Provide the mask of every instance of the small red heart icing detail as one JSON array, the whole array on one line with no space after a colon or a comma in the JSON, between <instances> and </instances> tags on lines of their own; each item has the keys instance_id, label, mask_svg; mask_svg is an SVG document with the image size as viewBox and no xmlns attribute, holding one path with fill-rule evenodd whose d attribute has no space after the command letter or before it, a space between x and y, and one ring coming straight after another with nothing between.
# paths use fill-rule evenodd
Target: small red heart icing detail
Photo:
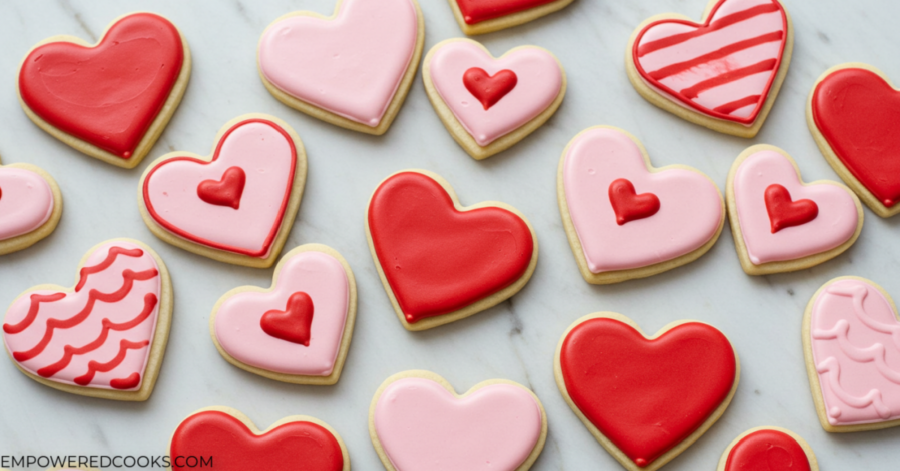
<instances>
[{"instance_id":1,"label":"small red heart icing detail","mask_svg":"<svg viewBox=\"0 0 900 471\"><path fill-rule=\"evenodd\" d=\"M301 469L311 471L340 471L344 469L343 453L338 440L330 431L320 425L305 421L295 421L282 424L260 435L255 435L243 422L228 414L218 411L203 411L190 416L179 425L172 437L170 451L174 470L190 470L187 456L211 458L216 471L246 471L250 470L285 471Z\"/></svg>"},{"instance_id":2,"label":"small red heart icing detail","mask_svg":"<svg viewBox=\"0 0 900 471\"><path fill-rule=\"evenodd\" d=\"M610 184L608 193L610 201L616 215L617 224L621 226L631 221L647 218L652 216L658 212L660 208L660 203L659 199L655 194L647 192L637 195L633 185L628 179L621 178L615 180Z\"/></svg>"},{"instance_id":3,"label":"small red heart icing detail","mask_svg":"<svg viewBox=\"0 0 900 471\"><path fill-rule=\"evenodd\" d=\"M467 70L463 76L463 81L466 88L470 93L480 101L483 106L484 110L488 110L511 91L515 88L518 80L517 75L512 70L504 69L491 76L483 69L474 67Z\"/></svg>"},{"instance_id":4,"label":"small red heart icing detail","mask_svg":"<svg viewBox=\"0 0 900 471\"><path fill-rule=\"evenodd\" d=\"M724 471L810 471L811 467L807 455L799 443L790 435L779 430L763 429L751 433L742 438L731 450L727 459Z\"/></svg>"},{"instance_id":5,"label":"small red heart icing detail","mask_svg":"<svg viewBox=\"0 0 900 471\"><path fill-rule=\"evenodd\" d=\"M783 186L779 184L772 184L766 188L764 195L767 210L771 224L771 231L773 234L785 228L806 224L816 218L818 214L818 206L814 201L807 199L792 201L789 191Z\"/></svg>"},{"instance_id":6,"label":"small red heart icing detail","mask_svg":"<svg viewBox=\"0 0 900 471\"><path fill-rule=\"evenodd\" d=\"M313 300L307 293L300 291L290 296L285 311L271 310L266 312L260 319L260 325L263 331L270 336L290 342L307 346L310 344L311 328L314 312Z\"/></svg>"},{"instance_id":7,"label":"small red heart icing detail","mask_svg":"<svg viewBox=\"0 0 900 471\"><path fill-rule=\"evenodd\" d=\"M197 190L198 197L205 202L213 205L230 207L234 209L239 209L240 201L246 181L246 175L243 169L239 167L230 167L224 173L220 180L207 180L203 181L198 185Z\"/></svg>"},{"instance_id":8,"label":"small red heart icing detail","mask_svg":"<svg viewBox=\"0 0 900 471\"><path fill-rule=\"evenodd\" d=\"M736 358L730 342L720 331L706 324L691 322L676 326L654 339L648 339L630 325L611 318L593 318L576 325L562 342L559 364L566 390L573 402L589 421L633 462L643 468L676 446L697 430L727 398L734 384L736 372Z\"/></svg>"},{"instance_id":9,"label":"small red heart icing detail","mask_svg":"<svg viewBox=\"0 0 900 471\"><path fill-rule=\"evenodd\" d=\"M559 0L456 0L466 24L473 24L488 20L497 18L533 8Z\"/></svg>"}]
</instances>

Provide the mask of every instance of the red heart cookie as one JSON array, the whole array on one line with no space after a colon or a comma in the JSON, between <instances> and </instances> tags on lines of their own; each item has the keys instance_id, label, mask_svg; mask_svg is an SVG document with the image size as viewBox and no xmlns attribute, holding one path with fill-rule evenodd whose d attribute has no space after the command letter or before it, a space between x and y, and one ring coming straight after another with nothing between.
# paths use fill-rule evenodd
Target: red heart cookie
<instances>
[{"instance_id":1,"label":"red heart cookie","mask_svg":"<svg viewBox=\"0 0 900 471\"><path fill-rule=\"evenodd\" d=\"M844 64L835 67L824 73L810 94L807 111L807 121L820 149L828 161L844 180L875 213L882 217L889 217L900 212L900 143L900 138L895 131L900 124L900 92L894 89L882 72L866 64Z\"/></svg>"},{"instance_id":2,"label":"red heart cookie","mask_svg":"<svg viewBox=\"0 0 900 471\"><path fill-rule=\"evenodd\" d=\"M515 209L502 203L486 202L467 208L459 206L449 184L436 174L423 171L404 171L390 176L380 184L370 200L366 226L372 254L396 311L407 330L422 330L463 318L492 306L510 297L523 287L532 274L537 258L537 240L529 224Z\"/></svg>"},{"instance_id":3,"label":"red heart cookie","mask_svg":"<svg viewBox=\"0 0 900 471\"><path fill-rule=\"evenodd\" d=\"M575 322L563 336L558 347L555 366L557 382L567 402L604 447L629 470L657 469L686 449L718 419L731 401L739 378L738 360L729 340L714 327L699 322L683 321L669 325L652 338L645 337L633 322L618 313L600 313L587 316Z\"/></svg>"},{"instance_id":4,"label":"red heart cookie","mask_svg":"<svg viewBox=\"0 0 900 471\"><path fill-rule=\"evenodd\" d=\"M199 459L211 461L211 466L220 471L246 471L251 470L284 471L301 469L312 471L350 471L349 457L341 437L325 423L311 417L301 416L292 416L281 420L264 432L260 432L247 417L236 410L222 407L215 407L198 411L189 416L177 427L170 441L169 453L173 470L185 470L195 468Z\"/></svg>"},{"instance_id":5,"label":"red heart cookie","mask_svg":"<svg viewBox=\"0 0 900 471\"><path fill-rule=\"evenodd\" d=\"M799 436L788 430L777 427L759 427L744 432L732 442L723 454L716 471L818 471L817 459L807 443Z\"/></svg>"},{"instance_id":6,"label":"red heart cookie","mask_svg":"<svg viewBox=\"0 0 900 471\"><path fill-rule=\"evenodd\" d=\"M457 20L464 33L470 35L486 33L503 29L525 23L561 9L574 0L449 0Z\"/></svg>"},{"instance_id":7,"label":"red heart cookie","mask_svg":"<svg viewBox=\"0 0 900 471\"><path fill-rule=\"evenodd\" d=\"M117 166L131 168L137 165L150 149L176 108L186 87L191 64L189 51L177 28L163 17L149 13L135 13L121 18L111 25L97 45L90 47L78 38L63 37L60 41L46 42L32 49L23 61L18 75L18 88L23 108L35 123L78 150Z\"/></svg>"}]
</instances>

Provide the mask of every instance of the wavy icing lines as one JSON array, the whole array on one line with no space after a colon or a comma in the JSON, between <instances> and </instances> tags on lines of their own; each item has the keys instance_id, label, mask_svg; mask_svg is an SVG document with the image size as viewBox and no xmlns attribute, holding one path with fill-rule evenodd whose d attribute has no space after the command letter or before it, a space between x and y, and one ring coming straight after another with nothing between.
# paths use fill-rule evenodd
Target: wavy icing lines
<instances>
[{"instance_id":1,"label":"wavy icing lines","mask_svg":"<svg viewBox=\"0 0 900 471\"><path fill-rule=\"evenodd\" d=\"M820 376L827 374L827 384L840 400L853 407L860 408L864 408L873 405L878 414L881 418L886 419L890 417L892 413L890 408L884 403L882 393L877 389L872 389L864 397L858 397L848 393L840 386L840 365L835 357L827 358L817 366L817 371ZM836 406L828 409L829 417L838 418L842 415L842 410Z\"/></svg>"}]
</instances>

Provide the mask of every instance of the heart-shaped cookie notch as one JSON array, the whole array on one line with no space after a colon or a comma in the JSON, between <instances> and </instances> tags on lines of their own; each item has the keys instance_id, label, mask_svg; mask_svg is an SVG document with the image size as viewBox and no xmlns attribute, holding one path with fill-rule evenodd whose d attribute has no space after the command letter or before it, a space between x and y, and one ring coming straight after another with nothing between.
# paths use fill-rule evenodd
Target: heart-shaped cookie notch
<instances>
[{"instance_id":1,"label":"heart-shaped cookie notch","mask_svg":"<svg viewBox=\"0 0 900 471\"><path fill-rule=\"evenodd\" d=\"M556 112L564 97L566 89L566 78L562 67L554 55L544 49L533 46L520 46L509 51L499 58L494 58L484 46L469 39L449 39L435 45L426 56L423 67L423 79L429 99L445 126L460 146L475 159L482 160L510 147L526 137L542 125Z\"/></svg>"},{"instance_id":2,"label":"heart-shaped cookie notch","mask_svg":"<svg viewBox=\"0 0 900 471\"><path fill-rule=\"evenodd\" d=\"M186 40L170 21L153 13L140 12L125 15L113 21L97 44L91 45L79 38L65 35L48 38L31 49L21 63L17 78L19 101L27 116L42 129L76 150L118 167L133 168L139 164L161 134L180 102L187 86L191 69L191 55Z\"/></svg>"},{"instance_id":3,"label":"heart-shaped cookie notch","mask_svg":"<svg viewBox=\"0 0 900 471\"><path fill-rule=\"evenodd\" d=\"M268 471L285 471L297 469L300 462L304 470L317 471L347 471L351 470L349 453L340 435L328 424L314 417L298 415L283 418L265 430L258 429L249 418L236 409L220 406L213 406L196 411L183 420L174 431L170 440L168 454L174 471L196 469L201 459L210 461L212 466L221 471L244 471L254 469L264 469Z\"/></svg>"},{"instance_id":4,"label":"heart-shaped cookie notch","mask_svg":"<svg viewBox=\"0 0 900 471\"><path fill-rule=\"evenodd\" d=\"M754 145L742 152L731 167L726 186L726 201L737 252L743 269L749 275L759 275L795 271L811 267L832 259L847 250L857 239L863 226L863 212L861 204L855 194L842 184L825 180L808 183L801 182L799 169L791 156L779 148L768 145Z\"/></svg>"},{"instance_id":5,"label":"heart-shaped cookie notch","mask_svg":"<svg viewBox=\"0 0 900 471\"><path fill-rule=\"evenodd\" d=\"M827 432L851 432L881 429L900 425L900 318L893 300L878 284L864 278L845 276L830 280L815 293L806 307L802 334L808 375L812 393L821 425Z\"/></svg>"},{"instance_id":6,"label":"heart-shaped cookie notch","mask_svg":"<svg viewBox=\"0 0 900 471\"><path fill-rule=\"evenodd\" d=\"M457 394L451 384L432 371L410 370L393 375L383 382L373 397L369 414L369 431L374 446L386 470L430 469L432 463L440 462L444 469L480 469L490 462L490 467L499 471L524 471L529 470L543 449L547 432L546 414L540 401L532 391L515 382L497 379L485 381L474 386L464 394Z\"/></svg>"},{"instance_id":7,"label":"heart-shaped cookie notch","mask_svg":"<svg viewBox=\"0 0 900 471\"><path fill-rule=\"evenodd\" d=\"M595 126L579 133L563 151L557 171L557 197L564 228L580 271L586 281L593 284L610 284L654 275L694 261L708 251L717 241L725 222L724 199L713 181L698 170L682 165L654 168L645 149L635 137L621 129L605 126Z\"/></svg>"},{"instance_id":8,"label":"heart-shaped cookie notch","mask_svg":"<svg viewBox=\"0 0 900 471\"><path fill-rule=\"evenodd\" d=\"M225 124L216 137L212 155L207 157L180 151L172 152L161 157L148 166L140 181L138 199L141 215L152 232L163 241L194 253L227 263L262 268L270 267L279 255L292 227L302 198L307 172L307 160L302 141L289 125L274 117L262 114L247 114Z\"/></svg>"},{"instance_id":9,"label":"heart-shaped cookie notch","mask_svg":"<svg viewBox=\"0 0 900 471\"><path fill-rule=\"evenodd\" d=\"M747 430L732 441L723 454L718 464L717 471L765 470L775 471L819 471L818 465L814 452L805 440L794 432L780 427L770 426L764 426Z\"/></svg>"},{"instance_id":10,"label":"heart-shaped cookie notch","mask_svg":"<svg viewBox=\"0 0 900 471\"><path fill-rule=\"evenodd\" d=\"M272 22L262 34L258 47L258 65L260 76L267 90L282 103L323 121L355 131L376 135L385 134L399 111L413 82L424 45L424 20L417 0L383 0L376 2L365 0L338 0L334 15L327 18L314 12L300 11L287 14Z\"/></svg>"},{"instance_id":11,"label":"heart-shaped cookie notch","mask_svg":"<svg viewBox=\"0 0 900 471\"><path fill-rule=\"evenodd\" d=\"M17 163L6 165L0 165L0 256L25 249L50 235L55 229L62 214L63 204L62 194L58 185L51 175L37 166L23 163Z\"/></svg>"},{"instance_id":12,"label":"heart-shaped cookie notch","mask_svg":"<svg viewBox=\"0 0 900 471\"><path fill-rule=\"evenodd\" d=\"M220 354L230 363L247 371L272 379L289 383L326 385L335 384L339 379L349 349L356 317L357 295L355 278L348 263L336 250L322 244L307 244L289 251L275 267L271 289L263 289L253 286L243 286L232 290L222 296L213 309L210 319L211 336Z\"/></svg>"},{"instance_id":13,"label":"heart-shaped cookie notch","mask_svg":"<svg viewBox=\"0 0 900 471\"><path fill-rule=\"evenodd\" d=\"M166 266L154 251L140 242L129 239L113 239L94 246L82 260L78 267L79 277L73 289L52 285L38 285L19 295L8 308L3 326L4 341L7 351L17 367L29 377L44 385L70 393L107 399L129 401L144 401L151 395L161 366L169 332L173 302L171 282Z\"/></svg>"},{"instance_id":14,"label":"heart-shaped cookie notch","mask_svg":"<svg viewBox=\"0 0 900 471\"><path fill-rule=\"evenodd\" d=\"M484 34L520 25L537 19L562 9L570 4L574 0L449 0L454 15L462 31L467 35L475 35Z\"/></svg>"},{"instance_id":15,"label":"heart-shaped cookie notch","mask_svg":"<svg viewBox=\"0 0 900 471\"><path fill-rule=\"evenodd\" d=\"M423 170L406 170L391 175L379 184L371 198L367 210L366 231L370 249L383 284L398 317L406 329L415 331L428 329L467 317L489 308L513 296L529 281L537 262L538 245L535 233L527 219L512 206L500 202L488 201L465 207L461 206L450 184L437 174Z\"/></svg>"},{"instance_id":16,"label":"heart-shaped cookie notch","mask_svg":"<svg viewBox=\"0 0 900 471\"><path fill-rule=\"evenodd\" d=\"M683 119L719 132L747 138L754 137L762 126L773 104L787 73L792 53L794 33L790 17L779 0L711 0L701 23L696 23L686 16L675 14L664 14L651 17L640 25L631 36L626 54L626 67L629 79L635 88L647 101Z\"/></svg>"},{"instance_id":17,"label":"heart-shaped cookie notch","mask_svg":"<svg viewBox=\"0 0 900 471\"><path fill-rule=\"evenodd\" d=\"M647 337L633 321L619 313L601 312L585 316L570 325L558 344L554 364L556 382L567 403L601 445L628 471L655 471L687 449L720 418L732 400L739 381L740 367L736 352L725 335L710 325L695 321L676 321L664 327L652 337Z\"/></svg>"}]
</instances>

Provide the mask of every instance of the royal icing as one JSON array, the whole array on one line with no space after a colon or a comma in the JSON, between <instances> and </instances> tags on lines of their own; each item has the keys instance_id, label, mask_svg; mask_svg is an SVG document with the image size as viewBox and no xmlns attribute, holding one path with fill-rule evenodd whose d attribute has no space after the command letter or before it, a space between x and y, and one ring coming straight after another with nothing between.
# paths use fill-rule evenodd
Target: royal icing
<instances>
[{"instance_id":1,"label":"royal icing","mask_svg":"<svg viewBox=\"0 0 900 471\"><path fill-rule=\"evenodd\" d=\"M735 173L733 183L735 204L743 238L751 262L755 265L771 262L793 260L824 252L839 246L852 238L858 226L859 215L855 201L847 189L831 184L803 185L792 162L785 156L776 151L764 150L751 155L742 162ZM780 208L772 196L773 190L783 198ZM793 211L796 218L785 224L784 216L790 217ZM772 185L781 186L785 191L779 190Z\"/></svg>"},{"instance_id":2,"label":"royal icing","mask_svg":"<svg viewBox=\"0 0 900 471\"><path fill-rule=\"evenodd\" d=\"M307 421L291 421L275 427L259 435L254 434L243 422L224 412L210 410L196 413L181 422L171 438L170 451L174 470L191 469L187 457L211 457L217 470L226 471L244 471L254 469L264 469L268 471L284 471L298 469L298 463L303 470L316 471L341 471L345 469L341 446L335 435L321 425Z\"/></svg>"},{"instance_id":3,"label":"royal icing","mask_svg":"<svg viewBox=\"0 0 900 471\"><path fill-rule=\"evenodd\" d=\"M259 45L259 68L265 79L277 88L294 97L348 119L372 127L378 127L407 71L417 45L418 29L418 14L413 0L383 0L376 2L364 0L342 0L335 18L329 19L307 15L295 15L276 21L264 32Z\"/></svg>"},{"instance_id":4,"label":"royal icing","mask_svg":"<svg viewBox=\"0 0 900 471\"><path fill-rule=\"evenodd\" d=\"M349 305L349 280L342 264L333 256L315 251L305 251L292 256L284 262L273 290L266 292L241 292L225 300L217 311L214 323L214 333L221 347L232 357L245 364L280 373L298 375L329 376L332 372L341 346Z\"/></svg>"},{"instance_id":5,"label":"royal icing","mask_svg":"<svg viewBox=\"0 0 900 471\"><path fill-rule=\"evenodd\" d=\"M848 171L886 207L893 207L900 198L900 137L894 132L900 125L900 94L878 74L864 69L850 68L836 71L821 80L814 90L811 102L813 118L816 126Z\"/></svg>"},{"instance_id":6,"label":"royal icing","mask_svg":"<svg viewBox=\"0 0 900 471\"><path fill-rule=\"evenodd\" d=\"M574 140L564 158L563 177L566 204L589 269L593 273L639 268L673 259L698 249L716 235L724 217L721 197L715 184L698 172L680 168L649 172L639 146L621 131L608 128L595 128L582 133ZM635 193L651 195L659 201L654 212L652 206L636 213L626 211L620 215L616 210L623 211L625 202L615 191L626 184L620 180L628 181Z\"/></svg>"},{"instance_id":7,"label":"royal icing","mask_svg":"<svg viewBox=\"0 0 900 471\"><path fill-rule=\"evenodd\" d=\"M454 0L456 1L465 22L470 25L520 12L540 6L551 3L559 0Z\"/></svg>"},{"instance_id":8,"label":"royal icing","mask_svg":"<svg viewBox=\"0 0 900 471\"><path fill-rule=\"evenodd\" d=\"M124 159L130 157L165 104L181 72L184 61L184 46L177 28L165 18L149 13L136 13L124 17L111 26L97 46L87 47L64 41L47 43L33 49L24 60L19 73L18 85L21 98L31 111L55 128Z\"/></svg>"},{"instance_id":9,"label":"royal icing","mask_svg":"<svg viewBox=\"0 0 900 471\"><path fill-rule=\"evenodd\" d=\"M80 272L75 290L54 290L42 289L26 292L15 300L7 312L3 330L6 348L18 365L32 374L60 383L104 389L133 390L140 388L155 334L161 293L159 269L153 257L144 249L128 242L117 241L102 245L90 254Z\"/></svg>"},{"instance_id":10,"label":"royal icing","mask_svg":"<svg viewBox=\"0 0 900 471\"><path fill-rule=\"evenodd\" d=\"M655 339L649 340L632 327L620 321L607 318L595 318L583 322L574 327L563 340L559 356L559 364L567 393L576 406L592 424L638 467L645 467L676 446L701 427L728 397L736 378L736 356L727 338L712 326L694 322L678 325Z\"/></svg>"},{"instance_id":11,"label":"royal icing","mask_svg":"<svg viewBox=\"0 0 900 471\"><path fill-rule=\"evenodd\" d=\"M804 450L794 437L782 431L769 429L762 429L750 433L739 440L730 451L723 471L753 471L757 470L774 471L811 471L809 460Z\"/></svg>"},{"instance_id":12,"label":"royal icing","mask_svg":"<svg viewBox=\"0 0 900 471\"><path fill-rule=\"evenodd\" d=\"M433 380L415 377L407 377L391 383L382 393L374 408L374 426L379 441L385 453L397 471L426 470L440 471L463 470L483 470L514 471L530 456L542 433L542 417L540 408L530 393L520 387L509 384L491 384L458 397Z\"/></svg>"},{"instance_id":13,"label":"royal icing","mask_svg":"<svg viewBox=\"0 0 900 471\"><path fill-rule=\"evenodd\" d=\"M52 190L47 181L40 175L32 171L20 168L10 167L0 167L0 241L26 234L44 225L50 218L55 206Z\"/></svg>"},{"instance_id":14,"label":"royal icing","mask_svg":"<svg viewBox=\"0 0 900 471\"><path fill-rule=\"evenodd\" d=\"M369 204L368 225L375 253L393 293L408 323L456 311L506 288L524 275L532 259L534 243L530 229L523 219L508 210L496 207L486 207L465 211L457 210L451 197L439 182L419 172L402 172L389 177L376 190Z\"/></svg>"},{"instance_id":15,"label":"royal icing","mask_svg":"<svg viewBox=\"0 0 900 471\"><path fill-rule=\"evenodd\" d=\"M170 158L150 169L145 178L142 193L147 210L154 221L168 231L187 240L214 248L254 257L266 258L282 223L293 186L297 155L296 148L289 134L274 122L260 119L250 119L236 124L221 137L210 162L187 157ZM244 175L236 179L232 175Z\"/></svg>"},{"instance_id":16,"label":"royal icing","mask_svg":"<svg viewBox=\"0 0 900 471\"><path fill-rule=\"evenodd\" d=\"M823 401L829 423L836 426L882 422L900 418L900 323L891 304L878 288L864 280L842 279L829 284L824 287L812 307L809 330L813 360L818 376Z\"/></svg>"},{"instance_id":17,"label":"royal icing","mask_svg":"<svg viewBox=\"0 0 900 471\"><path fill-rule=\"evenodd\" d=\"M647 25L636 37L632 57L640 77L646 84L674 102L713 117L750 126L756 119L766 101L782 62L788 36L788 24L786 12L777 0L722 0L714 6L705 23L701 24L679 19L660 20Z\"/></svg>"},{"instance_id":18,"label":"royal icing","mask_svg":"<svg viewBox=\"0 0 900 471\"><path fill-rule=\"evenodd\" d=\"M479 45L471 41L458 40L446 43L434 52L428 65L431 80L441 98L467 132L473 137L479 146L485 146L520 127L542 113L556 100L561 90L563 78L561 68L551 53L536 47L524 47L518 48L495 60Z\"/></svg>"}]
</instances>

